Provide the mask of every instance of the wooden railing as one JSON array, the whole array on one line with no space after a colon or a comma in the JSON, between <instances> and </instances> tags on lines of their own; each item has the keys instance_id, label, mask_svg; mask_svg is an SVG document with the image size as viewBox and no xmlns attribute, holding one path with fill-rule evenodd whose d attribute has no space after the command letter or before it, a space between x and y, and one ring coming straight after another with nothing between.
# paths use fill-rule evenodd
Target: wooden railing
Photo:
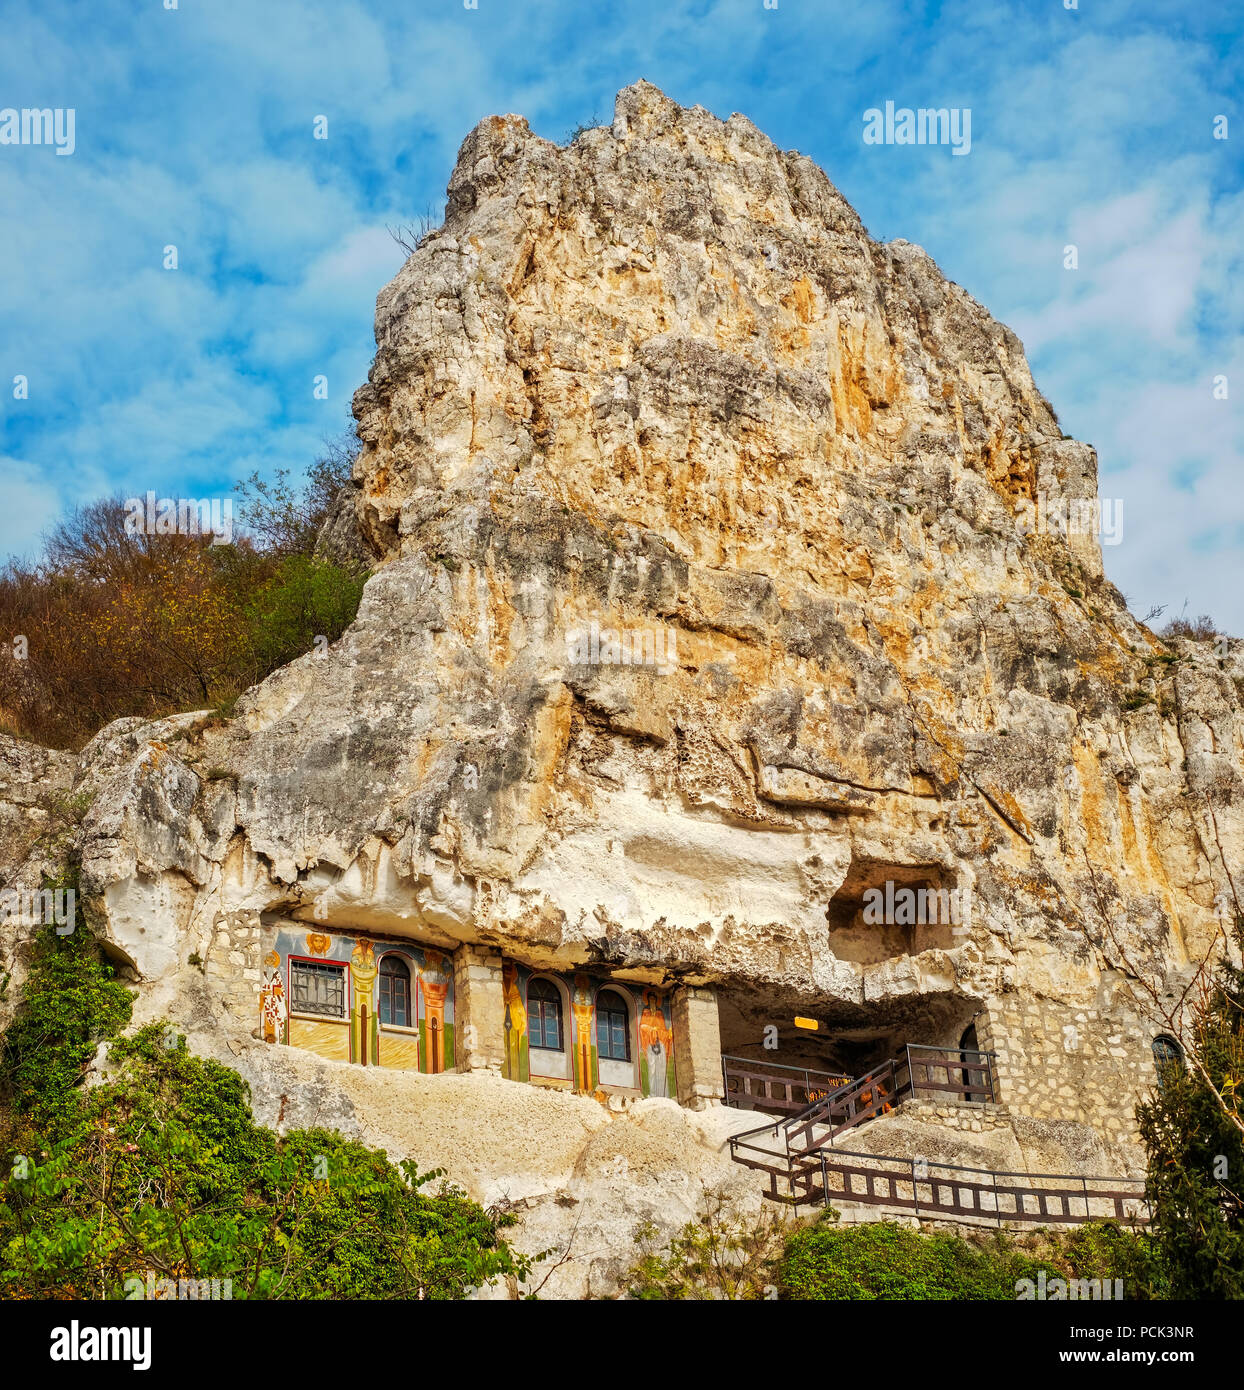
<instances>
[{"instance_id":1,"label":"wooden railing","mask_svg":"<svg viewBox=\"0 0 1244 1390\"><path fill-rule=\"evenodd\" d=\"M1072 1224L1104 1219L1143 1224L1149 1220L1143 1179L1135 1178L1001 1172L839 1150L820 1149L818 1166L805 1162L791 1176L792 1201L797 1204L819 1199L831 1203L875 1206L909 1213L921 1219L949 1219L970 1224Z\"/></svg>"},{"instance_id":2,"label":"wooden railing","mask_svg":"<svg viewBox=\"0 0 1244 1390\"><path fill-rule=\"evenodd\" d=\"M805 1096L812 1077L831 1076L834 1083L799 1111L729 1138L732 1159L768 1174L769 1198L797 1205L818 1201L874 1206L912 1214L921 1219L948 1219L969 1224L996 1223L1070 1224L1097 1219L1147 1222L1143 1179L999 1172L840 1150L832 1146L836 1137L891 1109L910 1096L934 1095L971 1103L993 1102L996 1094L991 1052L913 1045L855 1080L727 1057L723 1062L736 1066L790 1071L802 1076ZM747 1090L750 1079L768 1082L768 1073L740 1071L735 1093L752 1098L752 1109L794 1110L794 1081L774 1095L767 1089Z\"/></svg>"},{"instance_id":3,"label":"wooden railing","mask_svg":"<svg viewBox=\"0 0 1244 1390\"><path fill-rule=\"evenodd\" d=\"M786 1123L786 1148L792 1156L803 1157L830 1142L839 1134L894 1108L910 1089L903 1063L890 1059L849 1084L835 1091Z\"/></svg>"},{"instance_id":4,"label":"wooden railing","mask_svg":"<svg viewBox=\"0 0 1244 1390\"><path fill-rule=\"evenodd\" d=\"M725 1103L738 1108L781 1113L796 1113L823 1099L837 1089L850 1084L852 1079L848 1074L827 1072L732 1056L722 1056L722 1068Z\"/></svg>"},{"instance_id":5,"label":"wooden railing","mask_svg":"<svg viewBox=\"0 0 1244 1390\"><path fill-rule=\"evenodd\" d=\"M909 1043L905 1049L905 1059L911 1092L917 1095L929 1094L970 1103L992 1103L996 1097L992 1053L954 1048L943 1048Z\"/></svg>"}]
</instances>

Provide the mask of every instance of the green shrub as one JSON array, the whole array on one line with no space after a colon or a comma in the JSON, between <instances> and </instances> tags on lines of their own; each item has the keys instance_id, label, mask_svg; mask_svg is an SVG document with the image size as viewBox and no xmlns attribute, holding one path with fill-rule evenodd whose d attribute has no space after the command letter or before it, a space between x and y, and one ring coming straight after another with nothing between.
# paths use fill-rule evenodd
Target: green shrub
<instances>
[{"instance_id":1,"label":"green shrub","mask_svg":"<svg viewBox=\"0 0 1244 1390\"><path fill-rule=\"evenodd\" d=\"M21 1006L3 1039L3 1053L0 1059L0 1094L14 1113L52 1140L62 1138L79 1121L78 1086L101 1040L111 1037L130 1021L133 994L117 981L112 967L103 960L98 944L79 922L74 932L60 937L50 925L38 936ZM75 886L76 881L68 877L49 887Z\"/></svg>"},{"instance_id":2,"label":"green shrub","mask_svg":"<svg viewBox=\"0 0 1244 1390\"><path fill-rule=\"evenodd\" d=\"M1047 1279L1121 1280L1124 1299L1143 1299L1155 1296L1153 1279L1154 1257L1152 1240L1107 1222L1091 1222L1067 1232L1038 1230L1019 1233L1009 1230L965 1233L925 1232L883 1221L838 1229L825 1219L791 1233L780 1271L783 1298L819 1300L1016 1300L1018 1280L1027 1279L1036 1284L1043 1269Z\"/></svg>"},{"instance_id":3,"label":"green shrub","mask_svg":"<svg viewBox=\"0 0 1244 1390\"><path fill-rule=\"evenodd\" d=\"M1038 1264L1007 1249L1003 1242L982 1249L955 1235L940 1233L927 1234L886 1221L840 1228L822 1221L792 1233L780 1271L785 1297L803 1300L1015 1300L1017 1279L1036 1278Z\"/></svg>"},{"instance_id":4,"label":"green shrub","mask_svg":"<svg viewBox=\"0 0 1244 1390\"><path fill-rule=\"evenodd\" d=\"M1125 1298L1146 1300L1167 1297L1160 1250L1155 1238L1147 1233L1123 1229L1113 1222L1101 1221L1078 1226L1054 1238L1062 1271L1078 1279L1121 1279Z\"/></svg>"},{"instance_id":5,"label":"green shrub","mask_svg":"<svg viewBox=\"0 0 1244 1390\"><path fill-rule=\"evenodd\" d=\"M289 555L280 560L273 578L248 602L247 617L257 676L265 675L295 658L315 649L317 636L334 642L355 619L367 575L324 559L303 555Z\"/></svg>"},{"instance_id":6,"label":"green shrub","mask_svg":"<svg viewBox=\"0 0 1244 1390\"><path fill-rule=\"evenodd\" d=\"M154 1023L110 1044L106 1077L84 1091L80 1081L100 1042L129 1022L132 996L113 979L94 941L81 929L61 939L51 930L40 939L17 1018L7 1032L0 1079L0 1298L121 1298L133 1278L230 1280L233 1298L457 1298L500 1278L523 1282L535 1262L510 1250L500 1232L514 1218L493 1216L450 1185L426 1191L439 1172L421 1174L409 1160L394 1166L385 1154L326 1130L295 1131L282 1138L253 1121L247 1082L229 1067L191 1054L175 1028Z\"/></svg>"},{"instance_id":7,"label":"green shrub","mask_svg":"<svg viewBox=\"0 0 1244 1390\"><path fill-rule=\"evenodd\" d=\"M451 1186L429 1195L422 1189L440 1173L420 1174L411 1161L393 1165L384 1154L326 1130L295 1131L282 1139L252 1120L247 1083L232 1069L191 1054L171 1027L152 1024L109 1049L117 1074L80 1098L79 1125L59 1144L8 1150L0 1183L0 1297L122 1298L128 1278L229 1279L233 1298L454 1299L499 1278L525 1279L534 1262L511 1251L499 1234L507 1219L494 1217Z\"/></svg>"}]
</instances>

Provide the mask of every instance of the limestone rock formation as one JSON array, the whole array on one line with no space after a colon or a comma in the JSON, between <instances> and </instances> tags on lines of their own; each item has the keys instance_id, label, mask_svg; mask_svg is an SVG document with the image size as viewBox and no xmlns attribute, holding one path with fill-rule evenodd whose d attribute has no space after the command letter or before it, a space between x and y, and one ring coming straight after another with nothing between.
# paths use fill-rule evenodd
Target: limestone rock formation
<instances>
[{"instance_id":1,"label":"limestone rock formation","mask_svg":"<svg viewBox=\"0 0 1244 1390\"><path fill-rule=\"evenodd\" d=\"M276 1053L256 1040L261 960L274 922L409 938L472 963L502 957L711 996L724 1051L753 1050L772 1024L786 1058L861 1067L905 1040L956 1044L969 1022L996 1056L1002 1104L1034 1122L1090 1127L1097 1161L1134 1168L1132 1107L1153 1079L1151 1040L1171 1027L1192 971L1220 939L1244 840L1241 721L1244 644L1163 643L1127 612L1092 533L1032 534L1016 518L1041 498L1084 503L1098 492L1094 450L1064 436L1013 335L909 241L879 244L809 158L780 151L745 118L683 109L643 82L619 94L613 122L558 148L514 116L488 118L466 138L450 183L447 213L377 299L375 364L354 402L362 448L348 500L375 567L355 623L330 650L298 659L244 696L227 722L203 714L107 728L79 759L75 784L94 795L82 829L83 885L98 929L145 983L143 1009L183 1017L264 1089ZM959 893L971 910L955 924L869 923L866 894L887 884ZM465 1009L459 1069L500 1066L488 1010ZM678 1064L682 1099L712 1099L712 1049L688 1042ZM14 811L0 807L7 876L16 869ZM358 543L347 513L333 519L331 545ZM816 1041L790 1027L795 1013L820 1020Z\"/></svg>"}]
</instances>

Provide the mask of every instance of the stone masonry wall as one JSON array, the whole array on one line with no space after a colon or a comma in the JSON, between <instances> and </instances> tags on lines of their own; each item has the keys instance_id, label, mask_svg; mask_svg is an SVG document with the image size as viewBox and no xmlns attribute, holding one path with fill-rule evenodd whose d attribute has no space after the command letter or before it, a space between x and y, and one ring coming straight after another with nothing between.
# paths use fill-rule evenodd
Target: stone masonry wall
<instances>
[{"instance_id":1,"label":"stone masonry wall","mask_svg":"<svg viewBox=\"0 0 1244 1390\"><path fill-rule=\"evenodd\" d=\"M274 928L264 926L257 914L245 911L217 913L213 924L211 936L202 957L201 967L214 995L229 1014L249 1030L257 1028L259 1021L259 994L262 977L262 959L266 950L270 950L275 937Z\"/></svg>"},{"instance_id":2,"label":"stone masonry wall","mask_svg":"<svg viewBox=\"0 0 1244 1390\"><path fill-rule=\"evenodd\" d=\"M504 1019L505 1015L501 955L490 949L464 945L454 955L455 1004L459 1038L457 1067L459 1071L489 1070L500 1073L504 1065L505 1049Z\"/></svg>"},{"instance_id":3,"label":"stone masonry wall","mask_svg":"<svg viewBox=\"0 0 1244 1390\"><path fill-rule=\"evenodd\" d=\"M1133 1011L1114 1007L1109 1015L1096 1008L1065 1005L1047 999L996 998L977 1024L981 1048L995 1052L995 1068L1000 1102L1013 1112L1048 1120L1073 1120L1092 1126L1112 1141L1139 1143L1135 1106L1154 1086L1157 1076L1151 1048L1156 1031Z\"/></svg>"},{"instance_id":4,"label":"stone masonry wall","mask_svg":"<svg viewBox=\"0 0 1244 1390\"><path fill-rule=\"evenodd\" d=\"M983 1133L1010 1128L1010 1118L1004 1106L992 1104L962 1104L922 1098L905 1101L900 1111L908 1119L966 1133Z\"/></svg>"}]
</instances>

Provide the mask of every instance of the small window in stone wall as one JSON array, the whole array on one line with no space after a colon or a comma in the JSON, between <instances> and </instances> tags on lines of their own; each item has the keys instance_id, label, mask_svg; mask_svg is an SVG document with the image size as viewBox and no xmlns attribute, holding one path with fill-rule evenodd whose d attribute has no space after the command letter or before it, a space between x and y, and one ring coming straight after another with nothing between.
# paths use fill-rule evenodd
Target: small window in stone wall
<instances>
[{"instance_id":1,"label":"small window in stone wall","mask_svg":"<svg viewBox=\"0 0 1244 1390\"><path fill-rule=\"evenodd\" d=\"M337 1018L345 1018L345 966L322 962L293 960L291 964L291 1007L294 1012Z\"/></svg>"},{"instance_id":2,"label":"small window in stone wall","mask_svg":"<svg viewBox=\"0 0 1244 1390\"><path fill-rule=\"evenodd\" d=\"M629 1030L629 1016L625 1003L616 992L601 990L597 996L596 1013L599 1058L624 1062L631 1061Z\"/></svg>"},{"instance_id":3,"label":"small window in stone wall","mask_svg":"<svg viewBox=\"0 0 1244 1390\"><path fill-rule=\"evenodd\" d=\"M393 952L382 957L379 969L379 1014L381 1024L399 1027L412 1027L410 973L402 958Z\"/></svg>"},{"instance_id":4,"label":"small window in stone wall","mask_svg":"<svg viewBox=\"0 0 1244 1390\"><path fill-rule=\"evenodd\" d=\"M1169 1080L1183 1068L1183 1050L1176 1040L1166 1035L1161 1035L1154 1039L1152 1049L1156 1067L1159 1088L1164 1089Z\"/></svg>"},{"instance_id":5,"label":"small window in stone wall","mask_svg":"<svg viewBox=\"0 0 1244 1390\"><path fill-rule=\"evenodd\" d=\"M560 991L550 982L543 979L536 979L531 982L528 992L528 1022L530 1046L555 1051L563 1051L562 1032L562 1007Z\"/></svg>"}]
</instances>

